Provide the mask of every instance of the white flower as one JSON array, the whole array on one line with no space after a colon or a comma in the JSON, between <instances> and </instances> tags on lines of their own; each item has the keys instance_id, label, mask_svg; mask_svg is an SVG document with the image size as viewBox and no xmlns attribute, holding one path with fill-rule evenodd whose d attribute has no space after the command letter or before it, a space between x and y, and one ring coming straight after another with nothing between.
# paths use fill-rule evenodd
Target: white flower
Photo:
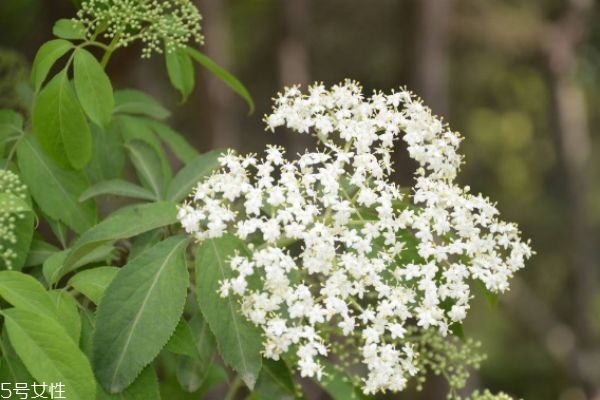
<instances>
[{"instance_id":1,"label":"white flower","mask_svg":"<svg viewBox=\"0 0 600 400\"><path fill-rule=\"evenodd\" d=\"M320 378L323 372L320 361L330 350L324 346L334 336L359 344L355 357L366 366L362 389L367 393L402 390L416 369L407 327L433 328L445 336L451 324L463 321L469 308L471 282L479 279L491 292L505 291L512 275L533 253L515 225L500 221L494 203L454 183L463 158L457 152L461 137L450 130L411 94L404 90L387 95L378 92L365 99L358 84L349 80L328 90L319 83L303 94L298 87L289 88L276 99L273 113L264 119L269 130L283 125L299 133L311 133L321 142L321 150L300 155L297 160L286 161L283 148L268 146L265 159L228 154L220 159L221 170L198 184L192 203L181 206L179 214L183 227L200 240L228 232L261 245L251 254L230 259L233 277L222 283L221 296L238 295L245 316L264 330L264 356L277 359L287 352L295 352L301 376ZM393 147L400 138L406 142L409 154L418 164L413 190L404 192L390 180ZM253 290L243 283L252 275Z\"/></svg>"}]
</instances>

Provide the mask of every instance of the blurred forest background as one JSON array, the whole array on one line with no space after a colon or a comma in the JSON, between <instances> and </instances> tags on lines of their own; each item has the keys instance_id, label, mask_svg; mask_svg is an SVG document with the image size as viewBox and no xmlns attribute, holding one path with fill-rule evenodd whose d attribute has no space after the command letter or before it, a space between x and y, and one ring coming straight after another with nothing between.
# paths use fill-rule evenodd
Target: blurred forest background
<instances>
[{"instance_id":1,"label":"blurred forest background","mask_svg":"<svg viewBox=\"0 0 600 400\"><path fill-rule=\"evenodd\" d=\"M530 237L537 254L513 282L512 288L493 310L480 295L468 321L465 333L482 341L488 358L469 386L502 390L525 400L600 400L600 75L600 9L592 0L198 0L206 42L202 50L245 82L256 103L257 111L248 117L244 102L215 78L199 70L198 87L187 103L178 106L179 96L169 85L162 60L140 60L138 48L117 53L108 67L118 87L133 87L150 92L173 110L171 122L201 150L229 146L241 151L260 151L266 143L279 143L295 154L311 144L303 137L265 133L261 117L270 110L272 96L285 85L322 81L329 85L347 78L361 81L367 92L408 86L466 138L461 146L467 160L460 180L497 201L505 219L519 222L525 237ZM56 18L73 16L75 8L69 0L0 0L0 108L19 106L18 83L27 79L29 66L38 46L51 36L51 27ZM422 393L388 398L443 399L444 386L435 382ZM397 169L400 182L410 183L412 168L399 148Z\"/></svg>"}]
</instances>

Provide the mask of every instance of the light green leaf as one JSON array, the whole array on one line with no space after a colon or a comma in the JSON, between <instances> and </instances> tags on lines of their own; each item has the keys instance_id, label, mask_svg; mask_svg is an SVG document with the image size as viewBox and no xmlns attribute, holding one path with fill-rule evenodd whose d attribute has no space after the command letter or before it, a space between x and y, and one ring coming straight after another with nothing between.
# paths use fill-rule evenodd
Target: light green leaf
<instances>
[{"instance_id":1,"label":"light green leaf","mask_svg":"<svg viewBox=\"0 0 600 400\"><path fill-rule=\"evenodd\" d=\"M165 55L166 67L171 84L182 94L181 103L185 102L192 91L195 84L194 68L189 54L182 49L178 49L171 52L167 52Z\"/></svg>"},{"instance_id":2,"label":"light green leaf","mask_svg":"<svg viewBox=\"0 0 600 400\"><path fill-rule=\"evenodd\" d=\"M276 361L268 359L263 359L263 363L257 383L254 390L260 400L294 400L296 397L294 384L290 371L283 360Z\"/></svg>"},{"instance_id":3,"label":"light green leaf","mask_svg":"<svg viewBox=\"0 0 600 400\"><path fill-rule=\"evenodd\" d=\"M2 109L0 112L0 150L4 141L8 138L12 136L18 135L22 133L23 125L23 120L22 115L14 111L6 109Z\"/></svg>"},{"instance_id":4,"label":"light green leaf","mask_svg":"<svg viewBox=\"0 0 600 400\"><path fill-rule=\"evenodd\" d=\"M153 98L142 92L128 89L129 90L123 90L115 91L114 95L115 103L114 113L141 115L147 116L156 119L160 120L168 118L170 116L170 112L166 109L157 101Z\"/></svg>"},{"instance_id":5,"label":"light green leaf","mask_svg":"<svg viewBox=\"0 0 600 400\"><path fill-rule=\"evenodd\" d=\"M220 355L240 376L248 387L252 388L257 380L261 367L261 335L259 329L250 322L242 315L236 300L231 297L221 298L218 292L222 281L229 278L233 275L228 264L228 258L234 255L237 251L242 253L246 250L243 242L232 236L225 236L221 238L206 240L200 245L196 253L197 296L200 309L216 339Z\"/></svg>"},{"instance_id":6,"label":"light green leaf","mask_svg":"<svg viewBox=\"0 0 600 400\"><path fill-rule=\"evenodd\" d=\"M67 269L71 267L87 254L96 248L104 244L111 243L117 240L132 237L151 230L175 223L177 222L177 208L175 204L170 202L159 202L153 203L137 205L120 210L112 214L88 231L86 232L75 242L69 255L65 261L65 265Z\"/></svg>"},{"instance_id":7,"label":"light green leaf","mask_svg":"<svg viewBox=\"0 0 600 400\"><path fill-rule=\"evenodd\" d=\"M158 200L156 195L151 192L147 189L125 180L117 179L105 181L100 182L95 185L88 188L79 198L81 202L100 195L113 195L134 198L153 201Z\"/></svg>"},{"instance_id":8,"label":"light green leaf","mask_svg":"<svg viewBox=\"0 0 600 400\"><path fill-rule=\"evenodd\" d=\"M52 319L34 312L22 309L15 308L2 311L10 340L16 352L36 381L41 382L59 382L63 384L65 398L72 400L88 400L94 397L95 387L94 377L88 360L62 326Z\"/></svg>"},{"instance_id":9,"label":"light green leaf","mask_svg":"<svg viewBox=\"0 0 600 400\"><path fill-rule=\"evenodd\" d=\"M0 360L0 382L14 383L21 382L26 382L30 384L35 381L15 352L11 344L7 334L6 329L3 329L0 341L0 352L2 353L2 357Z\"/></svg>"},{"instance_id":10,"label":"light green leaf","mask_svg":"<svg viewBox=\"0 0 600 400\"><path fill-rule=\"evenodd\" d=\"M36 92L40 89L54 63L69 51L74 48L74 45L69 41L61 39L56 39L44 43L39 49L36 55L32 66L31 77L32 84Z\"/></svg>"},{"instance_id":11,"label":"light green leaf","mask_svg":"<svg viewBox=\"0 0 600 400\"><path fill-rule=\"evenodd\" d=\"M90 161L92 153L92 139L90 130L81 106L71 86L65 69L59 73L41 90L36 99L32 113L32 120L35 132L44 150L56 161L63 165L69 165L76 169L81 169Z\"/></svg>"},{"instance_id":12,"label":"light green leaf","mask_svg":"<svg viewBox=\"0 0 600 400\"><path fill-rule=\"evenodd\" d=\"M78 310L78 305L74 298L67 293L61 290L53 290L48 292L54 304L56 314L59 318L58 320L65 329L66 332L73 338L76 343L79 343L81 331L81 321Z\"/></svg>"},{"instance_id":13,"label":"light green leaf","mask_svg":"<svg viewBox=\"0 0 600 400\"><path fill-rule=\"evenodd\" d=\"M29 204L21 198L10 193L0 193L0 214L9 215L15 220L12 222L13 228L10 230L14 236L13 238L0 237L0 249L4 250L11 249L15 257L0 257L0 269L7 269L20 270L24 265L26 261L34 231L34 215Z\"/></svg>"},{"instance_id":14,"label":"light green leaf","mask_svg":"<svg viewBox=\"0 0 600 400\"><path fill-rule=\"evenodd\" d=\"M77 40L86 40L86 30L82 22L77 20L71 19L60 19L55 22L53 29L53 33L56 37L64 39Z\"/></svg>"},{"instance_id":15,"label":"light green leaf","mask_svg":"<svg viewBox=\"0 0 600 400\"><path fill-rule=\"evenodd\" d=\"M195 159L185 166L175 175L168 188L166 198L169 200L176 202L180 202L185 199L200 180L208 175L219 166L219 157L224 153L220 150L215 150L210 152L200 155Z\"/></svg>"},{"instance_id":16,"label":"light green leaf","mask_svg":"<svg viewBox=\"0 0 600 400\"><path fill-rule=\"evenodd\" d=\"M51 244L46 242L40 238L34 237L31 244L27 259L24 266L27 267L39 265L43 264L45 260L53 254L59 251L59 249Z\"/></svg>"},{"instance_id":17,"label":"light green leaf","mask_svg":"<svg viewBox=\"0 0 600 400\"><path fill-rule=\"evenodd\" d=\"M118 394L111 395L104 391L100 385L97 386L96 396L96 400L160 400L160 396L158 380L155 370L152 366L147 366L129 387L122 392Z\"/></svg>"},{"instance_id":18,"label":"light green leaf","mask_svg":"<svg viewBox=\"0 0 600 400\"><path fill-rule=\"evenodd\" d=\"M112 86L109 78L100 64L92 54L82 48L77 48L74 53L74 58L73 62L74 70L74 75L73 79L76 92L83 109L90 119L97 124L103 126L107 126L111 119L114 106L114 102Z\"/></svg>"},{"instance_id":19,"label":"light green leaf","mask_svg":"<svg viewBox=\"0 0 600 400\"><path fill-rule=\"evenodd\" d=\"M126 144L126 148L129 152L130 158L136 170L138 178L139 178L143 185L150 189L154 194L156 198L161 198L164 191L165 183L163 179L163 175L161 169L161 162L159 157L152 146L141 140L132 140Z\"/></svg>"},{"instance_id":20,"label":"light green leaf","mask_svg":"<svg viewBox=\"0 0 600 400\"><path fill-rule=\"evenodd\" d=\"M157 121L148 121L148 124L159 137L173 152L178 159L184 163L188 163L197 157L200 153L192 146L188 142L183 136L164 123Z\"/></svg>"},{"instance_id":21,"label":"light green leaf","mask_svg":"<svg viewBox=\"0 0 600 400\"><path fill-rule=\"evenodd\" d=\"M66 266L65 261L70 252L70 248L54 254L51 256L44 262L42 271L45 278L49 285L53 285L57 282L67 273L83 266L94 263L108 264L113 257L114 253L114 246L109 244L107 245L102 245L94 248L76 261L74 264Z\"/></svg>"},{"instance_id":22,"label":"light green leaf","mask_svg":"<svg viewBox=\"0 0 600 400\"><path fill-rule=\"evenodd\" d=\"M200 64L221 80L245 100L249 108L250 115L254 110L254 103L251 96L248 91L242 83L230 73L218 65L210 58L193 48L187 47L186 50L189 55Z\"/></svg>"},{"instance_id":23,"label":"light green leaf","mask_svg":"<svg viewBox=\"0 0 600 400\"><path fill-rule=\"evenodd\" d=\"M97 267L80 272L73 276L68 283L70 285L90 299L96 304L99 304L102 297L106 289L119 271L119 268L106 266L107 267Z\"/></svg>"},{"instance_id":24,"label":"light green leaf","mask_svg":"<svg viewBox=\"0 0 600 400\"><path fill-rule=\"evenodd\" d=\"M176 327L184 308L189 280L185 259L185 250L189 240L185 237L175 236L161 242L146 251L128 263L122 268L106 290L98 308L97 315L96 330L94 336L94 367L99 382L110 393L121 393L135 378L158 354L168 341Z\"/></svg>"},{"instance_id":25,"label":"light green leaf","mask_svg":"<svg viewBox=\"0 0 600 400\"><path fill-rule=\"evenodd\" d=\"M63 169L58 166L45 156L33 138L29 136L22 139L17 148L18 162L22 178L27 185L33 198L43 212L53 219L62 221L77 233L82 233L88 229L96 222L96 209L92 200L81 204L77 199L88 185L86 177L79 173Z\"/></svg>"}]
</instances>

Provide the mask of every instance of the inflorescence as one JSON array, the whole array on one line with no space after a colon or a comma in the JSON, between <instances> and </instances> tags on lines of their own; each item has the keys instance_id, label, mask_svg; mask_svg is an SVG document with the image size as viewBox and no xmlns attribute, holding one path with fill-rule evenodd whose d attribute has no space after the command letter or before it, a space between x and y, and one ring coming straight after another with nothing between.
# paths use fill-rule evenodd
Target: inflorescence
<instances>
[{"instance_id":1,"label":"inflorescence","mask_svg":"<svg viewBox=\"0 0 600 400\"><path fill-rule=\"evenodd\" d=\"M4 169L0 169L0 194L11 196L0 196L0 266L9 269L13 269L13 262L17 255L13 248L17 241L17 236L15 232L17 219L23 218L23 214L26 210L19 205L14 199L15 197L26 201L27 195L27 190L26 185L22 184L18 176L9 170Z\"/></svg>"},{"instance_id":2,"label":"inflorescence","mask_svg":"<svg viewBox=\"0 0 600 400\"><path fill-rule=\"evenodd\" d=\"M269 130L284 126L296 132L315 136L321 144L321 151L307 152L289 162L282 148L268 145L265 157L228 153L220 158L220 170L197 184L190 201L179 208L179 219L186 231L200 241L232 234L245 241L252 251L249 256L239 254L228 260L235 277L222 282L220 296L237 296L245 316L264 331L264 357L278 359L291 351L302 376L321 378L324 369L320 361L329 355L334 342L346 340L358 343L357 358L363 366L363 392L403 391L409 378L418 374L418 346L407 337L412 327L446 336L451 325L464 321L471 297L470 283L479 279L491 293L507 291L511 277L533 253L528 243L521 240L517 226L500 220L495 204L454 182L463 159L457 152L461 139L407 90L364 97L358 84L350 80L329 89L315 83L305 95L295 86L276 97L273 112L264 118ZM409 155L418 163L413 190L407 193L391 181L393 148L400 137L406 142Z\"/></svg>"},{"instance_id":3,"label":"inflorescence","mask_svg":"<svg viewBox=\"0 0 600 400\"><path fill-rule=\"evenodd\" d=\"M204 39L200 31L200 22L202 18L194 4L189 0L87 0L82 3L77 15L79 20L85 27L88 38L94 38L99 32L103 32L103 36L116 41L116 47L125 47L135 41L143 41L142 57L149 58L153 52L162 53L164 48L168 53L183 47L193 40L202 45Z\"/></svg>"}]
</instances>

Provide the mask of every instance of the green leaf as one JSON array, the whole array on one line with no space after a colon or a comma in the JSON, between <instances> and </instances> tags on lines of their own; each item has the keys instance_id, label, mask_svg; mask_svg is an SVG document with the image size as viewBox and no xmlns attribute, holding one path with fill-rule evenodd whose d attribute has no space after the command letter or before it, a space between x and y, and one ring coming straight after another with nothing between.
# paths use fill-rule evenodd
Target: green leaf
<instances>
[{"instance_id":1,"label":"green leaf","mask_svg":"<svg viewBox=\"0 0 600 400\"><path fill-rule=\"evenodd\" d=\"M184 163L188 163L197 157L200 153L192 146L188 142L184 137L184 136L177 132L167 125L158 121L148 121L148 124L164 143L170 148L178 159Z\"/></svg>"},{"instance_id":2,"label":"green leaf","mask_svg":"<svg viewBox=\"0 0 600 400\"><path fill-rule=\"evenodd\" d=\"M83 271L78 273L71 278L68 283L70 285L83 294L96 304L99 304L102 297L106 289L119 271L119 268L106 266L107 267L98 267Z\"/></svg>"},{"instance_id":3,"label":"green leaf","mask_svg":"<svg viewBox=\"0 0 600 400\"><path fill-rule=\"evenodd\" d=\"M352 399L367 400L367 398L360 389L353 385L347 375L339 370L331 364L322 361L325 373L323 379L317 382L332 398L334 400L343 400Z\"/></svg>"},{"instance_id":4,"label":"green leaf","mask_svg":"<svg viewBox=\"0 0 600 400\"><path fill-rule=\"evenodd\" d=\"M70 251L69 249L64 250L54 254L46 260L43 265L43 275L49 285L52 285L59 281L66 273L86 265L94 263L108 264L113 257L114 253L114 246L110 245L103 245L96 247L79 259L73 264L68 266L64 263Z\"/></svg>"},{"instance_id":5,"label":"green leaf","mask_svg":"<svg viewBox=\"0 0 600 400\"><path fill-rule=\"evenodd\" d=\"M138 177L144 186L150 189L154 194L156 198L161 198L164 191L165 183L163 179L163 175L161 169L161 162L159 157L152 146L141 140L132 140L126 144L126 148L130 154L130 158L136 170Z\"/></svg>"},{"instance_id":6,"label":"green leaf","mask_svg":"<svg viewBox=\"0 0 600 400\"><path fill-rule=\"evenodd\" d=\"M8 138L12 136L21 134L23 127L23 119L21 115L15 111L6 109L2 109L0 112L0 149L3 142Z\"/></svg>"},{"instance_id":7,"label":"green leaf","mask_svg":"<svg viewBox=\"0 0 600 400\"><path fill-rule=\"evenodd\" d=\"M290 371L283 360L276 361L268 359L263 359L263 363L258 380L253 391L259 396L257 398L261 400L292 400L296 398L294 384Z\"/></svg>"},{"instance_id":8,"label":"green leaf","mask_svg":"<svg viewBox=\"0 0 600 400\"><path fill-rule=\"evenodd\" d=\"M83 234L74 244L69 255L65 261L65 265L67 269L75 264L84 256L96 248L104 244L111 243L120 239L130 238L139 234L177 222L177 208L175 204L170 202L158 202L153 203L137 205L120 210L112 214L88 231Z\"/></svg>"},{"instance_id":9,"label":"green leaf","mask_svg":"<svg viewBox=\"0 0 600 400\"><path fill-rule=\"evenodd\" d=\"M162 120L167 118L170 116L170 112L166 109L157 101L153 98L142 92L128 89L129 90L123 90L115 91L114 95L115 103L115 107L114 112L117 113L139 115L147 116L155 119Z\"/></svg>"},{"instance_id":10,"label":"green leaf","mask_svg":"<svg viewBox=\"0 0 600 400\"><path fill-rule=\"evenodd\" d=\"M111 123L106 130L96 124L91 125L91 129L93 144L93 151L92 158L86 169L87 174L93 182L114 179L121 176L125 165L126 157L122 139L118 131L117 124Z\"/></svg>"},{"instance_id":11,"label":"green leaf","mask_svg":"<svg viewBox=\"0 0 600 400\"><path fill-rule=\"evenodd\" d=\"M114 102L112 86L109 78L100 64L92 54L82 48L77 48L74 53L74 58L73 62L74 70L74 74L73 79L76 92L83 109L90 119L95 123L102 126L107 126L111 119L114 106Z\"/></svg>"},{"instance_id":12,"label":"green leaf","mask_svg":"<svg viewBox=\"0 0 600 400\"><path fill-rule=\"evenodd\" d=\"M0 382L8 382L13 383L22 382L26 382L30 384L35 381L15 352L11 344L7 334L6 329L3 329L0 341L0 352L2 353L2 357L0 360Z\"/></svg>"},{"instance_id":13,"label":"green leaf","mask_svg":"<svg viewBox=\"0 0 600 400\"><path fill-rule=\"evenodd\" d=\"M231 74L218 65L210 58L193 48L187 47L186 50L189 55L200 64L221 80L245 100L249 108L249 115L254 111L254 103L250 94L243 84Z\"/></svg>"},{"instance_id":14,"label":"green leaf","mask_svg":"<svg viewBox=\"0 0 600 400\"><path fill-rule=\"evenodd\" d=\"M73 40L86 40L86 30L82 22L77 20L71 19L60 19L55 22L52 30L54 35L59 38Z\"/></svg>"},{"instance_id":15,"label":"green leaf","mask_svg":"<svg viewBox=\"0 0 600 400\"><path fill-rule=\"evenodd\" d=\"M78 198L88 185L87 180L81 173L62 169L45 156L37 144L30 136L26 136L17 147L18 162L21 176L28 187L33 198L43 212L53 219L62 221L77 233L82 233L91 227L96 222L96 209L92 200L80 204Z\"/></svg>"},{"instance_id":16,"label":"green leaf","mask_svg":"<svg viewBox=\"0 0 600 400\"><path fill-rule=\"evenodd\" d=\"M50 70L56 62L59 59L69 51L74 48L74 45L69 41L61 39L56 39L44 43L39 49L36 55L32 66L31 79L32 84L36 92L40 89Z\"/></svg>"},{"instance_id":17,"label":"green leaf","mask_svg":"<svg viewBox=\"0 0 600 400\"><path fill-rule=\"evenodd\" d=\"M45 260L53 254L59 251L59 249L51 244L46 242L40 238L34 237L31 244L27 259L24 266L26 267L35 266L43 264Z\"/></svg>"},{"instance_id":18,"label":"green leaf","mask_svg":"<svg viewBox=\"0 0 600 400\"><path fill-rule=\"evenodd\" d=\"M88 400L94 397L95 387L94 377L88 360L62 326L52 319L42 315L27 310L14 308L2 311L10 340L16 352L36 381L45 382L62 383L65 397L71 400Z\"/></svg>"},{"instance_id":19,"label":"green leaf","mask_svg":"<svg viewBox=\"0 0 600 400\"><path fill-rule=\"evenodd\" d=\"M243 253L245 249L244 243L232 236L225 236L221 238L206 240L200 245L196 253L197 295L200 309L216 339L220 355L240 376L248 387L252 388L257 380L262 365L260 352L262 348L260 330L242 315L238 303L231 297L221 298L218 292L222 281L229 278L233 275L228 264L228 258L239 252Z\"/></svg>"},{"instance_id":20,"label":"green leaf","mask_svg":"<svg viewBox=\"0 0 600 400\"><path fill-rule=\"evenodd\" d=\"M117 179L105 181L100 182L84 191L79 198L81 202L100 195L113 195L134 198L153 201L157 200L157 196L145 188L125 180Z\"/></svg>"},{"instance_id":21,"label":"green leaf","mask_svg":"<svg viewBox=\"0 0 600 400\"><path fill-rule=\"evenodd\" d=\"M92 153L92 139L90 130L81 106L71 86L65 69L59 73L41 90L36 99L32 113L32 120L35 132L43 148L51 157L62 165L69 165L76 169L81 169L90 161Z\"/></svg>"},{"instance_id":22,"label":"green leaf","mask_svg":"<svg viewBox=\"0 0 600 400\"><path fill-rule=\"evenodd\" d=\"M7 249L11 249L15 257L5 258L0 256L0 269L7 269L20 270L24 265L26 261L34 231L34 215L29 204L21 198L10 193L0 193L0 215L8 216L13 220L12 225L14 226L10 230L14 236L13 238L0 237L0 248L3 253Z\"/></svg>"},{"instance_id":23,"label":"green leaf","mask_svg":"<svg viewBox=\"0 0 600 400\"><path fill-rule=\"evenodd\" d=\"M215 150L210 152L200 155L195 159L185 166L175 175L168 188L166 198L169 200L176 202L180 202L185 199L200 180L207 176L219 166L219 157L224 153L220 150Z\"/></svg>"},{"instance_id":24,"label":"green leaf","mask_svg":"<svg viewBox=\"0 0 600 400\"><path fill-rule=\"evenodd\" d=\"M119 393L131 384L144 367L153 360L168 341L176 327L184 308L189 280L185 259L185 250L189 240L185 237L177 236L162 241L125 265L107 288L98 308L96 328L94 336L94 367L99 382L109 393Z\"/></svg>"},{"instance_id":25,"label":"green leaf","mask_svg":"<svg viewBox=\"0 0 600 400\"><path fill-rule=\"evenodd\" d=\"M189 54L182 49L178 49L171 52L167 52L165 55L166 65L168 76L172 85L182 94L181 103L185 102L192 91L195 84L194 68Z\"/></svg>"},{"instance_id":26,"label":"green leaf","mask_svg":"<svg viewBox=\"0 0 600 400\"><path fill-rule=\"evenodd\" d=\"M96 396L96 400L160 400L160 396L158 380L155 370L151 366L147 366L129 387L119 394L114 395L108 394L99 384L97 387Z\"/></svg>"},{"instance_id":27,"label":"green leaf","mask_svg":"<svg viewBox=\"0 0 600 400\"><path fill-rule=\"evenodd\" d=\"M188 323L185 319L181 319L178 324L173 334L166 345L165 349L175 354L184 355L191 357L199 357L199 353L195 343L196 341L193 333Z\"/></svg>"},{"instance_id":28,"label":"green leaf","mask_svg":"<svg viewBox=\"0 0 600 400\"><path fill-rule=\"evenodd\" d=\"M226 371L220 365L212 363L208 368L208 371L200 388L196 391L192 393L189 393L183 390L178 382L174 382L169 380L162 382L160 387L161 393L163 399L192 400L205 399L204 395L210 390L216 386L227 382L228 377Z\"/></svg>"},{"instance_id":29,"label":"green leaf","mask_svg":"<svg viewBox=\"0 0 600 400\"><path fill-rule=\"evenodd\" d=\"M65 329L66 332L73 338L76 343L79 343L81 331L81 320L79 315L77 301L67 293L61 290L53 290L48 293L53 301L56 312L59 318L58 320Z\"/></svg>"}]
</instances>

